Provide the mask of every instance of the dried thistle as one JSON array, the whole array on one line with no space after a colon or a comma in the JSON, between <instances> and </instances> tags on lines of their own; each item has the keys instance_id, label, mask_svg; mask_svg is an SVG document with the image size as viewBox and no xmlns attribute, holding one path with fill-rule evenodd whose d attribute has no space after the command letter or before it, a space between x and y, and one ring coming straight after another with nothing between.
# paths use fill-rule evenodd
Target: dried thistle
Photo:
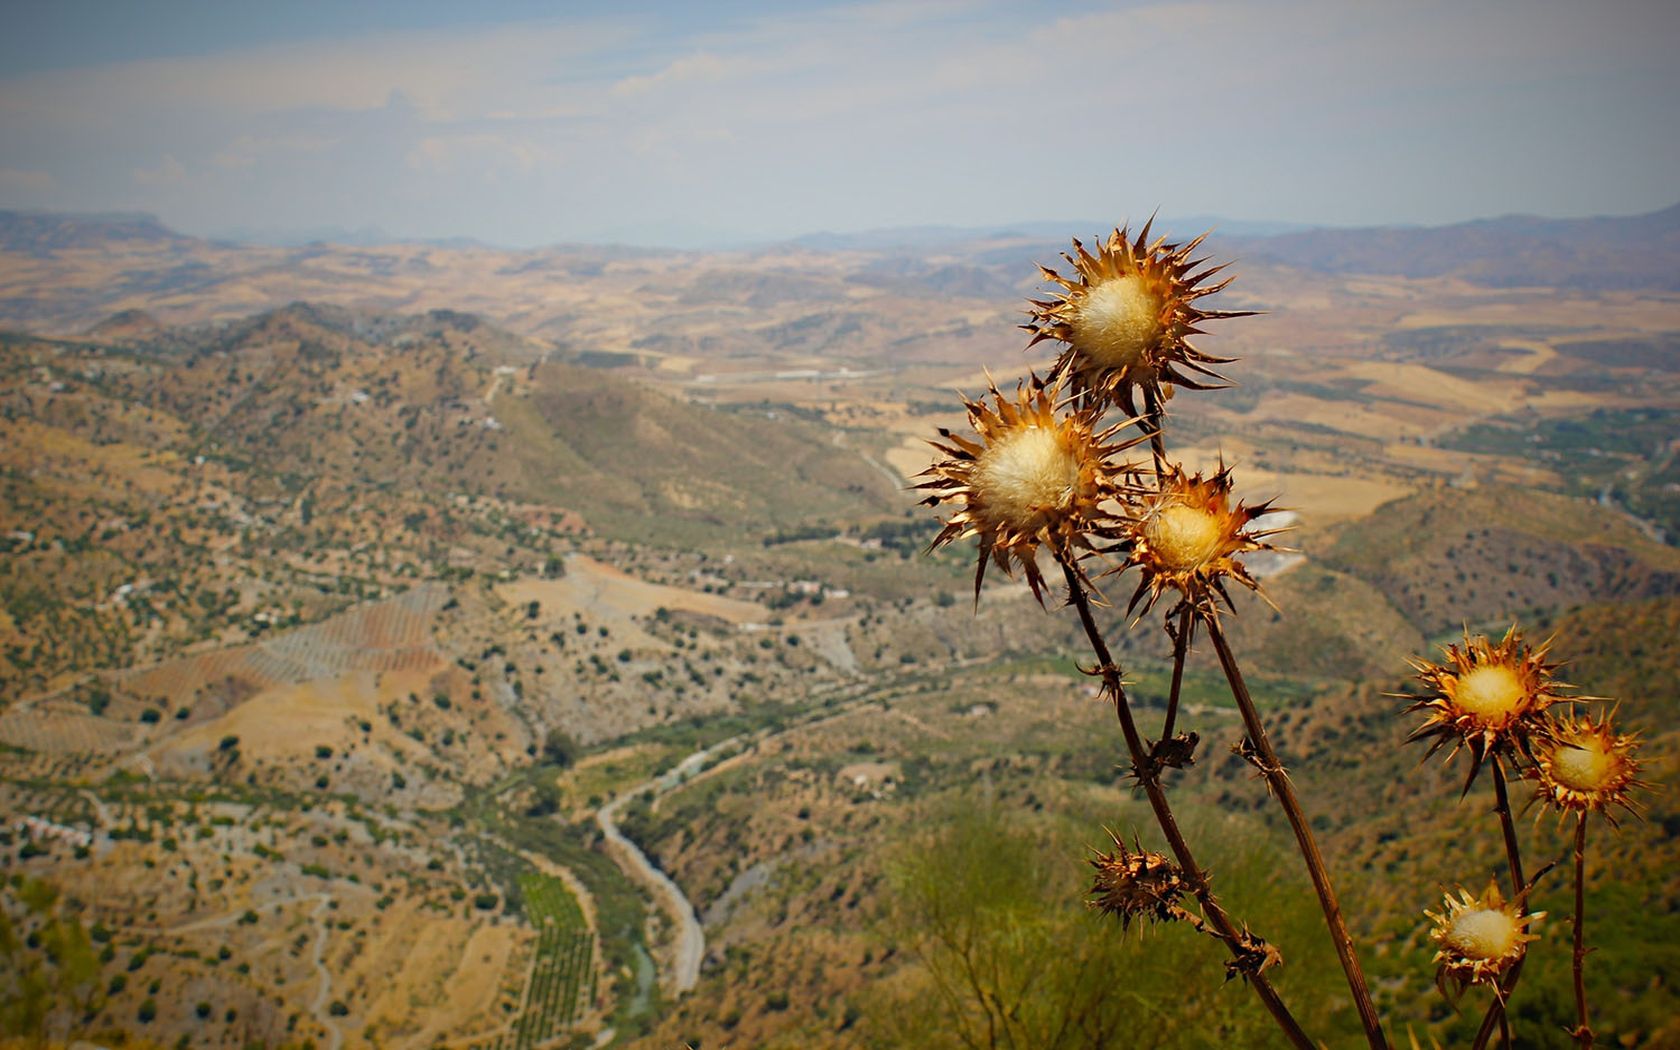
<instances>
[{"instance_id":1,"label":"dried thistle","mask_svg":"<svg viewBox=\"0 0 1680 1050\"><path fill-rule=\"evenodd\" d=\"M1428 756L1450 743L1449 759L1462 748L1469 748L1473 761L1465 788L1469 787L1487 756L1504 749L1523 759L1530 757L1531 742L1548 732L1547 709L1558 703L1571 703L1586 697L1564 697L1561 692L1573 687L1554 678L1558 665L1545 660L1551 641L1532 648L1525 643L1514 624L1496 646L1485 637L1465 635L1463 647L1453 644L1444 648L1445 662L1412 661L1429 693L1406 710L1428 712L1428 718L1408 736L1409 741L1433 738Z\"/></svg>"},{"instance_id":2,"label":"dried thistle","mask_svg":"<svg viewBox=\"0 0 1680 1050\"><path fill-rule=\"evenodd\" d=\"M1143 576L1127 607L1130 613L1142 603L1146 614L1168 590L1177 590L1198 612L1210 612L1216 598L1231 604L1224 582L1228 577L1256 592L1260 586L1237 558L1244 552L1275 549L1265 538L1282 530L1251 531L1250 524L1271 511L1270 501L1252 507L1233 499L1230 468L1223 465L1213 475L1187 474L1181 465L1168 464L1150 489L1144 490L1129 507L1120 548L1127 556L1115 573L1136 566Z\"/></svg>"},{"instance_id":3,"label":"dried thistle","mask_svg":"<svg viewBox=\"0 0 1680 1050\"><path fill-rule=\"evenodd\" d=\"M1031 323L1021 326L1034 334L1029 347L1049 338L1067 344L1052 369L1052 378L1068 377L1076 391L1093 401L1121 403L1129 415L1137 416L1132 389L1141 387L1151 402L1170 395L1170 383L1206 390L1224 381L1210 366L1230 361L1199 352L1188 342L1206 319L1245 316L1252 311L1219 311L1199 309L1195 301L1225 288L1230 278L1206 286L1202 283L1224 268L1219 265L1195 272L1205 260L1191 258L1207 234L1182 245L1150 238L1151 220L1133 241L1125 227L1117 228L1091 254L1077 238L1072 241L1074 254L1062 256L1074 268L1069 278L1040 265L1042 279L1061 287L1053 299L1032 300Z\"/></svg>"},{"instance_id":4,"label":"dried thistle","mask_svg":"<svg viewBox=\"0 0 1680 1050\"><path fill-rule=\"evenodd\" d=\"M1639 745L1638 735L1617 733L1608 715L1598 720L1570 715L1551 721L1548 733L1534 745L1535 766L1528 774L1536 783L1535 801L1544 801L1564 815L1598 811L1615 826L1614 806L1636 813L1629 792L1647 786L1638 777L1640 762L1633 756Z\"/></svg>"},{"instance_id":5,"label":"dried thistle","mask_svg":"<svg viewBox=\"0 0 1680 1050\"><path fill-rule=\"evenodd\" d=\"M1135 919L1163 922L1184 918L1187 914L1178 903L1180 898L1192 889L1184 878L1183 870L1164 855L1144 850L1136 844L1131 849L1118 837L1110 833L1116 848L1108 853L1099 853L1089 861L1096 873L1088 905L1104 914L1117 916L1127 929Z\"/></svg>"},{"instance_id":6,"label":"dried thistle","mask_svg":"<svg viewBox=\"0 0 1680 1050\"><path fill-rule=\"evenodd\" d=\"M919 475L930 479L915 487L932 492L921 502L932 507L947 502L960 504L928 549L962 538L978 536L975 594L977 601L988 560L1009 576L1017 564L1024 572L1035 597L1043 601L1044 580L1035 560L1040 546L1048 547L1057 558L1072 563L1091 547L1092 537L1113 536L1117 521L1105 505L1122 495L1126 476L1137 468L1116 458L1143 438L1114 439L1126 422L1098 431L1100 412L1086 409L1057 413L1057 391L1034 376L1030 384L1019 384L1014 398L1005 397L993 383L989 390L995 405L963 399L978 442L941 428L943 442L929 442L945 456Z\"/></svg>"},{"instance_id":7,"label":"dried thistle","mask_svg":"<svg viewBox=\"0 0 1680 1050\"><path fill-rule=\"evenodd\" d=\"M1440 914L1426 911L1425 915L1435 923L1429 937L1439 947L1432 961L1438 963L1437 984L1446 993L1448 981L1456 985L1458 994L1472 984L1489 984L1499 996L1499 980L1510 968L1524 957L1528 943L1539 938L1529 932L1529 926L1545 916L1543 912L1524 914L1519 906L1506 902L1495 883L1490 883L1480 898L1461 888L1458 900L1449 893L1444 898L1445 907Z\"/></svg>"}]
</instances>

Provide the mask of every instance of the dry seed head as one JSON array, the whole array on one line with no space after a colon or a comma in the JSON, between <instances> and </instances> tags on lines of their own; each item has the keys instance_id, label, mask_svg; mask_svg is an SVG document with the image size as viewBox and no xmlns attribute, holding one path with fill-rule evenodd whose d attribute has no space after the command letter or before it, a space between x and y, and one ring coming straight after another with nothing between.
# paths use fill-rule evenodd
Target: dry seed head
<instances>
[{"instance_id":1,"label":"dry seed head","mask_svg":"<svg viewBox=\"0 0 1680 1050\"><path fill-rule=\"evenodd\" d=\"M1076 441L1069 440L1069 435L1049 428L1032 427L1005 433L982 453L975 467L973 485L983 514L994 526L1032 533L1069 507L1077 497L1080 485L1080 458Z\"/></svg>"},{"instance_id":2,"label":"dry seed head","mask_svg":"<svg viewBox=\"0 0 1680 1050\"><path fill-rule=\"evenodd\" d=\"M1031 382L1019 384L1013 399L990 385L991 402L963 400L977 441L941 428L942 441L929 442L944 455L919 476L929 479L915 487L931 493L921 502L932 507L947 502L958 505L929 550L961 537L978 536L975 594L977 600L988 560L1010 576L1018 565L1024 572L1035 596L1042 602L1044 581L1035 561L1041 545L1072 562L1090 549L1093 537L1112 537L1117 523L1105 505L1122 495L1126 477L1138 468L1117 458L1143 437L1113 440L1130 420L1098 432L1099 412L1091 408L1057 412L1057 391L1033 376Z\"/></svg>"},{"instance_id":3,"label":"dry seed head","mask_svg":"<svg viewBox=\"0 0 1680 1050\"><path fill-rule=\"evenodd\" d=\"M1117 916L1126 928L1138 918L1161 922L1184 917L1177 901L1189 888L1181 869L1164 855L1134 847L1130 849L1116 836L1112 835L1116 848L1113 852L1098 854L1089 861L1096 873L1088 905L1106 914Z\"/></svg>"},{"instance_id":4,"label":"dry seed head","mask_svg":"<svg viewBox=\"0 0 1680 1050\"><path fill-rule=\"evenodd\" d=\"M1412 661L1429 693L1413 703L1408 711L1426 711L1429 717L1409 737L1413 740L1433 738L1430 754L1451 742L1449 757L1463 747L1469 747L1473 757L1471 781L1486 756L1504 749L1527 758L1532 740L1547 732L1546 710L1554 704L1577 701L1560 693L1572 687L1555 679L1556 664L1545 661L1551 641L1530 649L1514 624L1497 645L1483 636L1465 636L1463 645L1447 645L1443 662Z\"/></svg>"},{"instance_id":5,"label":"dry seed head","mask_svg":"<svg viewBox=\"0 0 1680 1050\"><path fill-rule=\"evenodd\" d=\"M1526 696L1522 681L1515 669L1505 664L1493 664L1474 667L1457 678L1455 700L1459 709L1474 718L1486 723L1510 719L1521 712Z\"/></svg>"},{"instance_id":6,"label":"dry seed head","mask_svg":"<svg viewBox=\"0 0 1680 1050\"><path fill-rule=\"evenodd\" d=\"M1132 388L1140 387L1159 398L1165 384L1174 383L1201 390L1223 379L1208 366L1230 360L1202 354L1187 342L1205 319L1248 315L1250 311L1216 311L1197 308L1196 301L1225 287L1230 279L1203 286L1222 266L1194 272L1206 260L1190 258L1207 234L1181 245L1151 238L1147 223L1134 241L1123 226L1098 243L1094 255L1075 238L1072 253L1062 256L1074 269L1068 278L1041 265L1041 276L1061 289L1049 300L1031 300L1031 321L1022 327L1034 334L1030 346L1048 338L1066 344L1051 373L1053 378L1068 377L1077 393L1105 403L1116 400L1135 416Z\"/></svg>"},{"instance_id":7,"label":"dry seed head","mask_svg":"<svg viewBox=\"0 0 1680 1050\"><path fill-rule=\"evenodd\" d=\"M1161 508L1144 523L1144 538L1162 566L1177 571L1192 571L1204 565L1219 552L1228 539L1222 516L1212 509L1181 504L1173 504Z\"/></svg>"},{"instance_id":8,"label":"dry seed head","mask_svg":"<svg viewBox=\"0 0 1680 1050\"><path fill-rule=\"evenodd\" d=\"M1223 581L1227 576L1256 591L1259 585L1237 558L1244 552L1275 548L1265 539L1280 530L1252 531L1249 525L1272 509L1269 502L1250 507L1233 499L1230 469L1222 465L1214 475L1187 474L1181 466L1169 463L1156 478L1153 486L1142 491L1129 506L1122 545L1128 556L1117 572L1136 565L1143 575L1129 606L1151 608L1167 590L1176 590L1195 606L1207 608L1216 596L1229 604Z\"/></svg>"},{"instance_id":9,"label":"dry seed head","mask_svg":"<svg viewBox=\"0 0 1680 1050\"><path fill-rule=\"evenodd\" d=\"M1162 291L1141 274L1134 272L1109 279L1089 289L1083 296L1069 323L1072 344L1081 348L1081 352L1093 367L1117 370L1147 367L1149 350L1159 341L1162 332L1161 311L1164 301Z\"/></svg>"},{"instance_id":10,"label":"dry seed head","mask_svg":"<svg viewBox=\"0 0 1680 1050\"><path fill-rule=\"evenodd\" d=\"M1527 944L1538 938L1528 931L1531 924L1543 917L1544 913L1524 914L1519 907L1504 900L1496 884L1490 884L1479 899L1462 888L1458 900L1449 894L1444 897L1445 907L1441 913L1424 912L1435 923L1429 937L1438 947L1433 961L1438 962L1437 983L1443 985L1449 980L1457 984L1460 991L1468 985L1481 983L1494 984L1526 951Z\"/></svg>"},{"instance_id":11,"label":"dry seed head","mask_svg":"<svg viewBox=\"0 0 1680 1050\"><path fill-rule=\"evenodd\" d=\"M1549 733L1534 746L1535 767L1529 774L1537 783L1536 800L1544 800L1564 814L1598 811L1615 824L1611 807L1618 806L1633 813L1630 791L1647 786L1638 777L1640 764L1634 755L1639 745L1637 734L1618 734L1607 716L1597 721L1572 715L1552 720Z\"/></svg>"}]
</instances>

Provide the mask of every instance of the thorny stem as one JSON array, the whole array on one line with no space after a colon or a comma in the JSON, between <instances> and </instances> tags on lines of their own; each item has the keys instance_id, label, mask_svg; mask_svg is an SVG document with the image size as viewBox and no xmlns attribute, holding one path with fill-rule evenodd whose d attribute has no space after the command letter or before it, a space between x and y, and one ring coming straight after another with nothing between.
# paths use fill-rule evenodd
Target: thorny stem
<instances>
[{"instance_id":1,"label":"thorny stem","mask_svg":"<svg viewBox=\"0 0 1680 1050\"><path fill-rule=\"evenodd\" d=\"M1192 607L1186 602L1181 612L1174 640L1174 663L1167 711L1160 739L1164 742L1172 739L1179 706L1182 681L1186 657L1193 628Z\"/></svg>"},{"instance_id":2,"label":"thorny stem","mask_svg":"<svg viewBox=\"0 0 1680 1050\"><path fill-rule=\"evenodd\" d=\"M1514 901L1525 901L1528 884L1525 879L1514 822L1509 802L1506 780L1500 755L1493 754L1491 763L1496 802L1495 810L1500 818ZM1505 978L1496 988L1496 993L1487 1010L1473 1046L1473 1050L1484 1050L1497 1026L1501 1031L1504 1044L1509 1047L1510 1041L1505 1013L1508 1001L1520 977L1526 956L1514 963Z\"/></svg>"},{"instance_id":3,"label":"thorny stem","mask_svg":"<svg viewBox=\"0 0 1680 1050\"><path fill-rule=\"evenodd\" d=\"M1584 810L1580 813L1574 842L1575 908L1573 936L1573 978L1578 1021L1574 1034L1581 1047L1589 1050L1594 1044L1594 1035L1590 1027L1584 975L1584 963L1587 952L1584 936L1585 909L1584 900L1584 861L1588 812Z\"/></svg>"},{"instance_id":4,"label":"thorny stem","mask_svg":"<svg viewBox=\"0 0 1680 1050\"><path fill-rule=\"evenodd\" d=\"M1151 387L1145 385L1143 389L1145 405L1145 425L1150 429L1150 438L1157 476L1163 473L1167 461L1163 435L1164 423L1164 412L1158 396Z\"/></svg>"},{"instance_id":5,"label":"thorny stem","mask_svg":"<svg viewBox=\"0 0 1680 1050\"><path fill-rule=\"evenodd\" d=\"M1388 1044L1349 933L1324 860L1288 776L1271 745L1240 670L1219 625L1217 613L1202 609L1200 617L1216 650L1229 685L1243 718L1249 741L1254 748L1261 773L1284 812L1297 841L1317 895L1369 1043L1373 1050L1386 1050Z\"/></svg>"},{"instance_id":6,"label":"thorny stem","mask_svg":"<svg viewBox=\"0 0 1680 1050\"><path fill-rule=\"evenodd\" d=\"M1090 605L1077 573L1066 558L1058 555L1068 586L1070 596L1097 660L1104 684L1112 698L1132 762L1134 775L1145 790L1157 821L1185 877L1209 921L1235 957L1242 958L1246 938L1218 902L1207 879L1182 834L1160 784L1156 768L1147 755L1120 679L1120 672L1093 617ZM1314 1046L1264 974L1256 972L1245 976L1292 1045L1299 1050L1314 1050Z\"/></svg>"}]
</instances>

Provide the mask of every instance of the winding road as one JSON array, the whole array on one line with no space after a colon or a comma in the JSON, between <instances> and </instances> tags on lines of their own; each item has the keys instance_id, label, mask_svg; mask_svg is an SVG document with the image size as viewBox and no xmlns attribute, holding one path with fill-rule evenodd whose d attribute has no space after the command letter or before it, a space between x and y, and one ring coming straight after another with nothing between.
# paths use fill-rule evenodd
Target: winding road
<instances>
[{"instance_id":1,"label":"winding road","mask_svg":"<svg viewBox=\"0 0 1680 1050\"><path fill-rule=\"evenodd\" d=\"M697 983L705 947L704 933L692 903L672 879L651 862L642 850L622 833L617 823L618 814L632 800L650 789L660 795L679 786L717 754L737 746L742 737L732 737L690 755L673 768L615 798L597 811L596 820L618 861L634 877L652 890L661 908L672 920L677 931L673 959L667 982L667 991L674 995L686 993Z\"/></svg>"},{"instance_id":2,"label":"winding road","mask_svg":"<svg viewBox=\"0 0 1680 1050\"><path fill-rule=\"evenodd\" d=\"M343 1036L336 1021L331 1015L329 1001L332 989L332 978L324 963L324 953L329 933L326 914L331 902L330 896L321 894L311 914L317 926L312 955L312 963L319 976L319 984L311 1006L311 1012L318 1023L327 1031L327 1050L342 1050Z\"/></svg>"},{"instance_id":3,"label":"winding road","mask_svg":"<svg viewBox=\"0 0 1680 1050\"><path fill-rule=\"evenodd\" d=\"M902 681L884 687L866 680L843 683L831 691L843 694L854 689L860 693L835 704L833 697L801 719L783 727L734 736L693 753L667 771L621 793L596 811L596 820L614 858L626 872L652 892L662 910L671 918L676 930L672 964L664 982L669 993L677 996L692 990L697 983L705 950L704 931L692 903L674 881L654 864L638 846L622 833L617 822L620 812L634 799L650 791L657 797L687 784L724 752L738 752L781 735L847 716L866 704L902 694Z\"/></svg>"}]
</instances>

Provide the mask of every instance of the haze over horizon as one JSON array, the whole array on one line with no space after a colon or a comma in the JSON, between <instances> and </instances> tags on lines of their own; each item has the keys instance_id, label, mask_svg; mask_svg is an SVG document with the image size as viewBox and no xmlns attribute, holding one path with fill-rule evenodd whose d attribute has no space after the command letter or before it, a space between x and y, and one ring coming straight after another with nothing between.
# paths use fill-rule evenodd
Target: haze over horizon
<instances>
[{"instance_id":1,"label":"haze over horizon","mask_svg":"<svg viewBox=\"0 0 1680 1050\"><path fill-rule=\"evenodd\" d=\"M442 3L302 4L271 11L184 1L132 9L77 2L17 11L0 55L0 207L79 211L146 211L193 235L307 236L318 231L376 231L394 238L468 238L512 246L585 241L692 247L907 226L991 226L1049 218L1219 215L1239 220L1326 225L1439 224L1520 212L1557 217L1650 212L1674 204L1680 138L1668 132L1680 85L1671 55L1680 37L1680 14L1659 3L1342 5L1322 2L1010 5L979 0L784 6L743 0L706 9L644 0L601 15L582 5L497 4L480 12Z\"/></svg>"}]
</instances>

